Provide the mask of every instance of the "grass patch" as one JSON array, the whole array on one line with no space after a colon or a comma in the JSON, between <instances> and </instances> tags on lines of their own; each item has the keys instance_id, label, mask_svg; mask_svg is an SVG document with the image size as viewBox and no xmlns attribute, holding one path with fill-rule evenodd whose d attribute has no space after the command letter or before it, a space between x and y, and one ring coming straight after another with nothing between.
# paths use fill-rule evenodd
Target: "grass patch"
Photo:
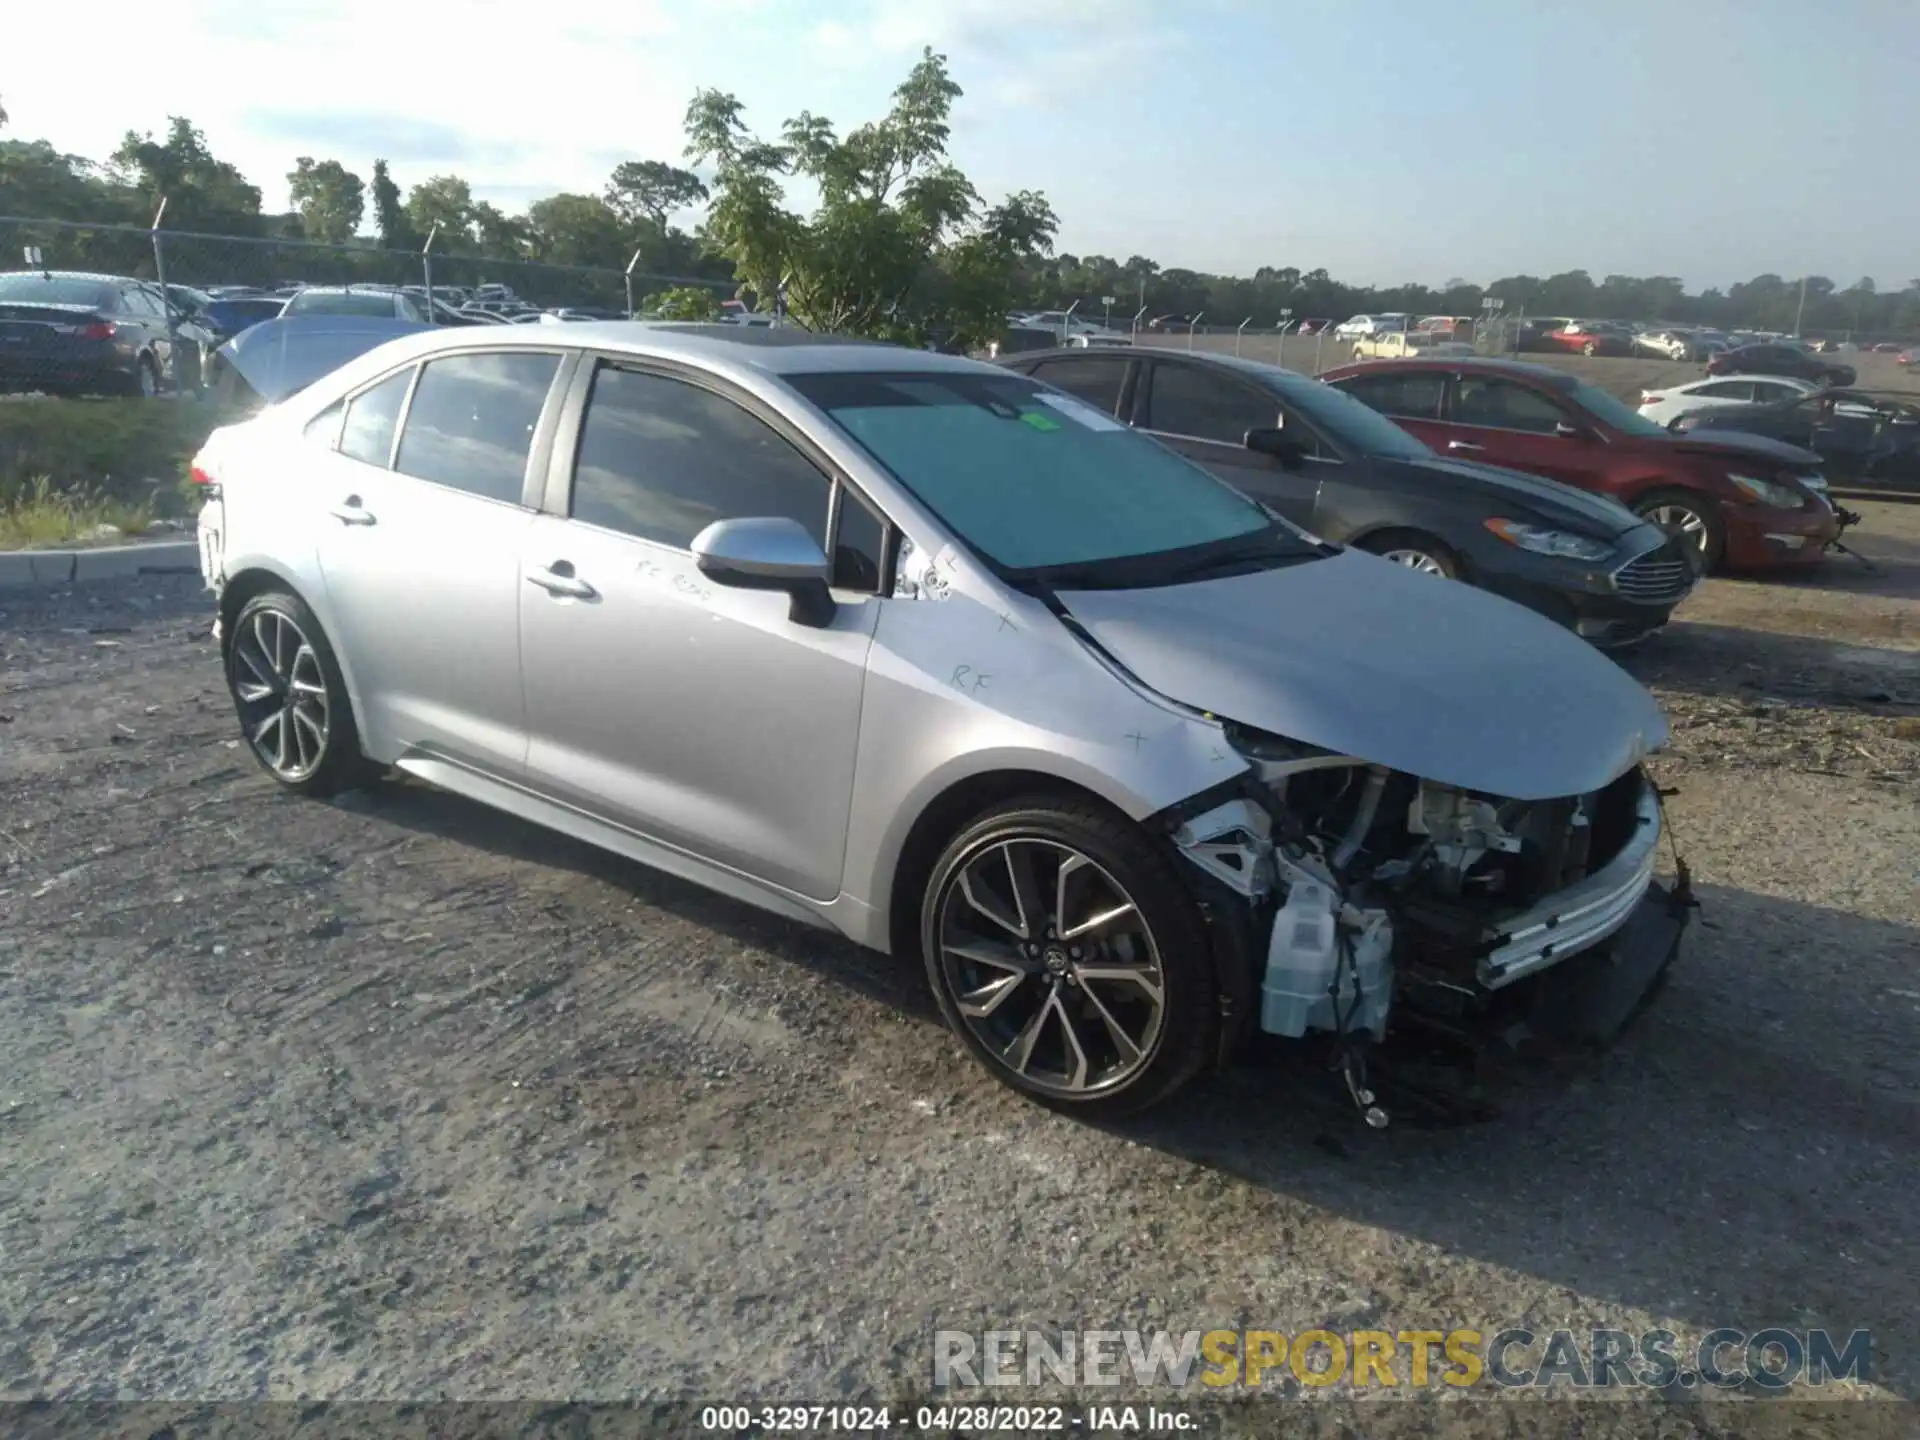
<instances>
[{"instance_id":1,"label":"grass patch","mask_svg":"<svg viewBox=\"0 0 1920 1440\"><path fill-rule=\"evenodd\" d=\"M152 505L118 500L84 489L56 489L50 477L40 475L32 485L0 498L0 550L59 547L82 543L112 544L144 530L156 517ZM122 535L97 535L101 526L114 526Z\"/></svg>"},{"instance_id":2,"label":"grass patch","mask_svg":"<svg viewBox=\"0 0 1920 1440\"><path fill-rule=\"evenodd\" d=\"M106 512L117 505L128 515L184 516L190 503L185 481L188 463L214 429L247 417L250 411L208 402L166 398L62 399L35 395L0 399L0 515L45 517L99 513L106 518L91 523L121 523Z\"/></svg>"}]
</instances>

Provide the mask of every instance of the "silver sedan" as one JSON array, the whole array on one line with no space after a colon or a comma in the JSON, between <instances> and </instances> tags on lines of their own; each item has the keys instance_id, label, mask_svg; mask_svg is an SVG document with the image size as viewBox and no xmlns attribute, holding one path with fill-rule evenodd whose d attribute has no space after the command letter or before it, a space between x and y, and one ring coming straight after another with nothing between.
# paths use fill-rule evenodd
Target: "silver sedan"
<instances>
[{"instance_id":1,"label":"silver sedan","mask_svg":"<svg viewBox=\"0 0 1920 1440\"><path fill-rule=\"evenodd\" d=\"M1328 1047L1371 1120L1364 1062L1391 1030L1445 1004L1452 1024L1503 1030L1547 1001L1577 1030L1610 1031L1676 952L1684 911L1653 879L1659 803L1640 762L1667 739L1661 712L1637 682L1551 621L1483 591L1447 586L1299 531L1147 436L1031 379L967 360L770 328L621 323L441 330L386 341L246 423L217 432L196 460L203 572L218 597L217 636L243 735L268 776L293 792L322 796L394 769L922 965L951 1027L995 1076L1033 1097L1082 1113L1120 1113L1166 1098L1256 1030Z\"/></svg>"}]
</instances>

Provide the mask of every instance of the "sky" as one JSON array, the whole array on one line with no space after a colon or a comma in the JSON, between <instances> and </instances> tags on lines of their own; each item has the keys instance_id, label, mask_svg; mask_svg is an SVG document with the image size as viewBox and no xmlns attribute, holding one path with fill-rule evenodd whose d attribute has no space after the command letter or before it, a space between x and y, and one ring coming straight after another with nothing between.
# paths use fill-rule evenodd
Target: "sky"
<instances>
[{"instance_id":1,"label":"sky","mask_svg":"<svg viewBox=\"0 0 1920 1440\"><path fill-rule=\"evenodd\" d=\"M79 13L36 4L7 19L0 88L12 138L46 139L66 151L102 158L128 129L163 131L169 113L183 113L280 208L294 157L337 158L364 177L383 155L403 188L440 172L466 175L479 196L511 210L561 189L597 193L621 159L681 160L683 110L697 87L731 90L762 132L807 109L847 127L878 115L924 45L944 53L964 93L954 113L952 155L986 197L1037 188L1062 218L1058 249L1233 275L1289 264L1364 285L1558 272L1679 275L1693 290L1770 272L1899 287L1920 276L1920 2L1849 0L1823 7L1775 0L799 0L570 0L552 4L380 0L98 0L86 10L86 33L142 38L153 62L113 67L109 84L76 83L73 66L32 59L71 52Z\"/></svg>"}]
</instances>

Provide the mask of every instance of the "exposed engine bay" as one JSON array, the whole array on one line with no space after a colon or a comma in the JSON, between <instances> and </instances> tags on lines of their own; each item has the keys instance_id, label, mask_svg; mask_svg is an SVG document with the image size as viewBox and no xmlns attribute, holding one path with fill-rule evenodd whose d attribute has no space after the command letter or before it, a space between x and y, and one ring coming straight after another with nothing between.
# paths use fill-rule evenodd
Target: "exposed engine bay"
<instances>
[{"instance_id":1,"label":"exposed engine bay","mask_svg":"<svg viewBox=\"0 0 1920 1440\"><path fill-rule=\"evenodd\" d=\"M1383 1040L1396 1011L1464 1031L1501 1026L1538 998L1536 980L1567 961L1607 944L1648 900L1662 824L1659 792L1638 765L1593 793L1525 802L1464 790L1228 724L1226 737L1253 767L1230 796L1208 795L1181 818L1172 840L1187 859L1246 902L1258 954L1257 1029L1284 1037L1332 1036L1344 1044ZM1350 1074L1349 1086L1366 1109L1372 1104Z\"/></svg>"}]
</instances>

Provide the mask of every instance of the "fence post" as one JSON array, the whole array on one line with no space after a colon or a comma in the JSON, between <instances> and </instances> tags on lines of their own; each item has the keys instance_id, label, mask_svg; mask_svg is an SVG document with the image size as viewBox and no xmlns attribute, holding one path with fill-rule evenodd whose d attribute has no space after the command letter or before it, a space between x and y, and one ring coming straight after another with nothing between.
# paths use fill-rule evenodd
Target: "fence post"
<instances>
[{"instance_id":1,"label":"fence post","mask_svg":"<svg viewBox=\"0 0 1920 1440\"><path fill-rule=\"evenodd\" d=\"M422 252L423 278L429 324L439 324L434 301L432 270L431 247L440 227L440 223L436 221L432 226L423 244Z\"/></svg>"},{"instance_id":2,"label":"fence post","mask_svg":"<svg viewBox=\"0 0 1920 1440\"><path fill-rule=\"evenodd\" d=\"M623 274L627 319L631 321L635 318L635 311L633 289L633 273L642 255L642 249L636 248Z\"/></svg>"},{"instance_id":3,"label":"fence post","mask_svg":"<svg viewBox=\"0 0 1920 1440\"><path fill-rule=\"evenodd\" d=\"M180 391L179 381L177 321L174 302L167 284L161 225L167 205L167 198L162 196L150 226L150 236L156 272L156 280L162 296L165 313L168 338L168 352L176 393ZM159 377L155 376L157 388Z\"/></svg>"},{"instance_id":4,"label":"fence post","mask_svg":"<svg viewBox=\"0 0 1920 1440\"><path fill-rule=\"evenodd\" d=\"M1323 370L1322 359L1323 346L1328 327L1323 327L1316 335L1315 357L1314 362L1316 376Z\"/></svg>"},{"instance_id":5,"label":"fence post","mask_svg":"<svg viewBox=\"0 0 1920 1440\"><path fill-rule=\"evenodd\" d=\"M1245 328L1250 324L1253 317L1249 315L1236 329L1236 336L1235 355L1239 357L1241 353L1242 339Z\"/></svg>"},{"instance_id":6,"label":"fence post","mask_svg":"<svg viewBox=\"0 0 1920 1440\"><path fill-rule=\"evenodd\" d=\"M1292 309L1288 306L1280 311L1281 319L1278 329L1279 334L1277 363L1281 368L1285 368L1285 344L1287 335L1292 323Z\"/></svg>"},{"instance_id":7,"label":"fence post","mask_svg":"<svg viewBox=\"0 0 1920 1440\"><path fill-rule=\"evenodd\" d=\"M1140 321L1147 307L1143 304L1133 317L1130 326L1130 335L1137 337L1140 327Z\"/></svg>"},{"instance_id":8,"label":"fence post","mask_svg":"<svg viewBox=\"0 0 1920 1440\"><path fill-rule=\"evenodd\" d=\"M1063 347L1068 343L1073 315L1081 302L1077 298L1068 308L1063 318L1060 335Z\"/></svg>"},{"instance_id":9,"label":"fence post","mask_svg":"<svg viewBox=\"0 0 1920 1440\"><path fill-rule=\"evenodd\" d=\"M1192 351L1194 347L1194 336L1197 329L1206 312L1203 310L1194 316L1189 323L1188 332L1188 351Z\"/></svg>"}]
</instances>

